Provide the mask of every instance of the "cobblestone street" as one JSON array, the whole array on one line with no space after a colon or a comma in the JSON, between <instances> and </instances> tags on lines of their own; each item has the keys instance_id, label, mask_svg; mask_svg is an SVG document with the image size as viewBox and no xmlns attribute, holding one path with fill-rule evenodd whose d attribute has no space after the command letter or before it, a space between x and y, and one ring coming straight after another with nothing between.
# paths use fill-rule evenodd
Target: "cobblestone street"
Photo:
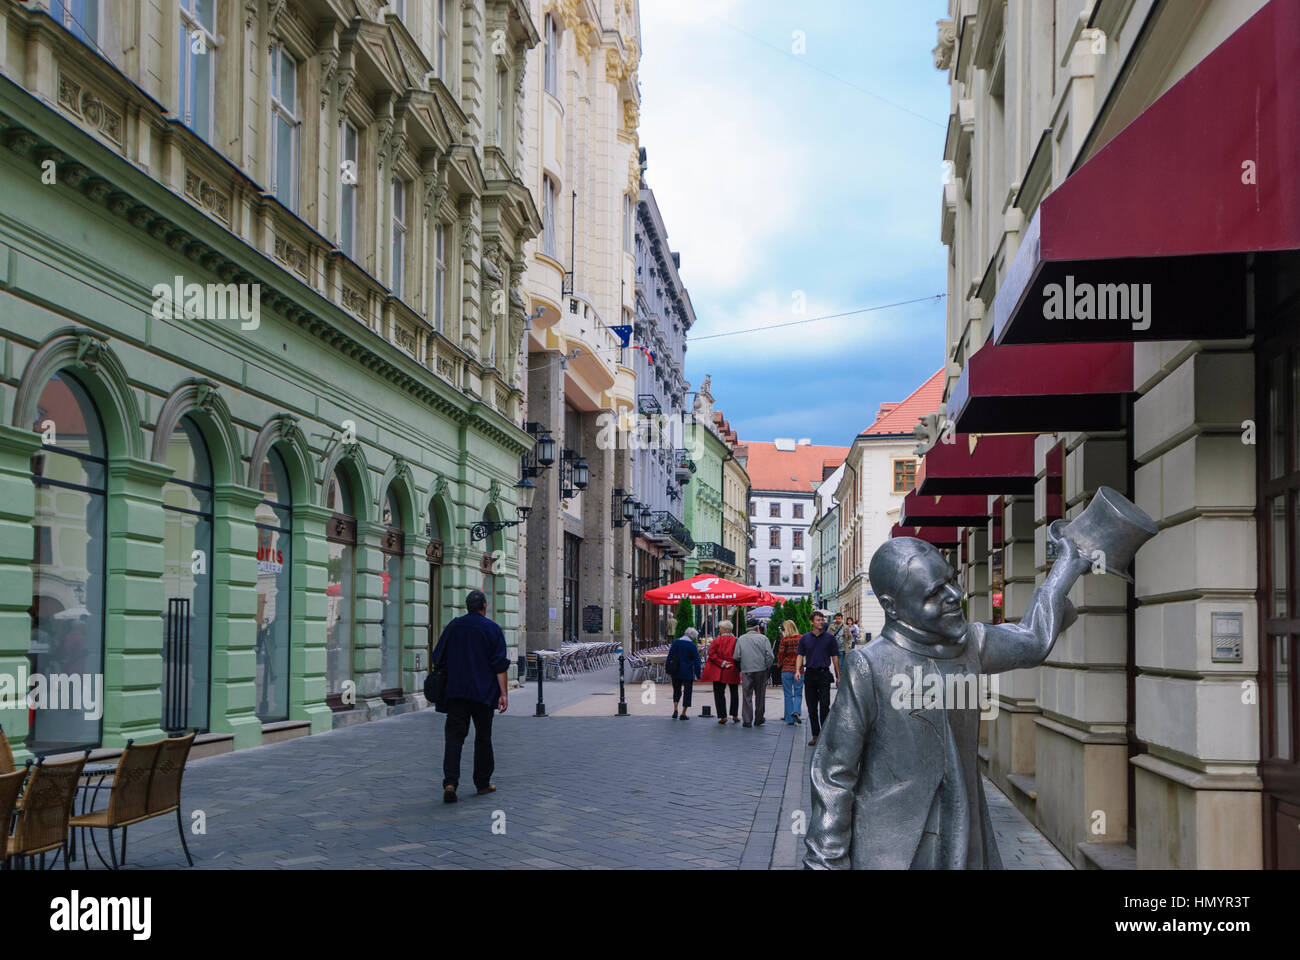
<instances>
[{"instance_id":1,"label":"cobblestone street","mask_svg":"<svg viewBox=\"0 0 1300 960\"><path fill-rule=\"evenodd\" d=\"M197 868L438 868L795 868L803 842L791 830L793 811L809 809L807 725L790 727L781 722L779 692L768 700L769 723L752 730L699 717L700 690L689 722L669 721L670 699L664 687L656 689L658 716L612 717L617 701L617 673L607 670L569 682L546 685L547 711L570 715L534 718L535 686L512 692L510 711L494 721L497 793L479 798L472 792L470 741L464 755L460 803L443 805L440 795L443 717L430 710L190 763L183 788L186 823L201 810L207 833L188 837ZM1011 869L1070 868L1049 843L986 781L991 812L1004 862ZM165 818L129 828L128 869L185 867L174 822ZM629 686L628 697L639 702L640 686Z\"/></svg>"}]
</instances>

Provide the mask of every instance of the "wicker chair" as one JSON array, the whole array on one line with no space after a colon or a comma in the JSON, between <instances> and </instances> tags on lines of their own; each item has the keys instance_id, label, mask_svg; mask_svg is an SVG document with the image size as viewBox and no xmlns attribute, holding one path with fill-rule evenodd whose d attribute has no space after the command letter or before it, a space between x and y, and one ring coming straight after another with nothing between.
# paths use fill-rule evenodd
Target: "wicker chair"
<instances>
[{"instance_id":1,"label":"wicker chair","mask_svg":"<svg viewBox=\"0 0 1300 960\"><path fill-rule=\"evenodd\" d=\"M10 745L4 733L2 724L0 727L0 774L6 774L14 772L16 769L14 758Z\"/></svg>"},{"instance_id":2,"label":"wicker chair","mask_svg":"<svg viewBox=\"0 0 1300 960\"><path fill-rule=\"evenodd\" d=\"M13 819L19 794L27 775L27 771L23 770L4 774L0 774L0 862L5 862L5 848L9 839Z\"/></svg>"},{"instance_id":3,"label":"wicker chair","mask_svg":"<svg viewBox=\"0 0 1300 960\"><path fill-rule=\"evenodd\" d=\"M107 829L109 851L112 869L117 869L118 863L115 851L113 830L122 828L122 862L125 862L126 832L129 825L149 818L147 802L150 783L163 741L136 746L133 740L129 741L120 758L114 773L108 808L72 817L69 826L82 829L82 850L86 849L84 840L86 829ZM101 861L107 868L111 865L105 862L92 832L92 842ZM88 855L84 861L85 870L90 868Z\"/></svg>"},{"instance_id":4,"label":"wicker chair","mask_svg":"<svg viewBox=\"0 0 1300 960\"><path fill-rule=\"evenodd\" d=\"M43 868L46 853L56 851L63 853L64 869L68 868L67 846L69 819L77 788L89 751L74 760L46 764L43 759L34 766L28 765L30 774L13 835L5 837L5 846L0 859L7 860L12 857L27 857L30 864L38 854Z\"/></svg>"},{"instance_id":5,"label":"wicker chair","mask_svg":"<svg viewBox=\"0 0 1300 960\"><path fill-rule=\"evenodd\" d=\"M179 835L188 864L193 867L193 861L188 849L180 806L182 779L187 759L197 735L197 730L185 736L163 740L153 776L149 786L147 804L149 817L158 817L175 811Z\"/></svg>"}]
</instances>

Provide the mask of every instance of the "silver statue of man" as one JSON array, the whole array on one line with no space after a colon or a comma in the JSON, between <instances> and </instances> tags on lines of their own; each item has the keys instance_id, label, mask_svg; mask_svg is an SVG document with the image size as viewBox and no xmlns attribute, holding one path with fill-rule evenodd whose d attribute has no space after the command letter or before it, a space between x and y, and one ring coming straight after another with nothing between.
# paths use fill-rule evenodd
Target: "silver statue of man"
<instances>
[{"instance_id":1,"label":"silver statue of man","mask_svg":"<svg viewBox=\"0 0 1300 960\"><path fill-rule=\"evenodd\" d=\"M1059 539L1060 553L1043 583L1034 591L1020 624L967 623L961 607L962 594L952 569L936 548L916 538L892 538L872 556L868 575L887 619L878 639L846 656L838 692L812 762L812 809L806 840L805 867L828 869L1001 869L977 763L979 702L922 706L915 698L897 698L900 679L940 675L944 691L970 689L971 681L950 680L1036 666L1046 658L1059 634L1078 617L1066 593L1092 563L1069 539Z\"/></svg>"}]
</instances>

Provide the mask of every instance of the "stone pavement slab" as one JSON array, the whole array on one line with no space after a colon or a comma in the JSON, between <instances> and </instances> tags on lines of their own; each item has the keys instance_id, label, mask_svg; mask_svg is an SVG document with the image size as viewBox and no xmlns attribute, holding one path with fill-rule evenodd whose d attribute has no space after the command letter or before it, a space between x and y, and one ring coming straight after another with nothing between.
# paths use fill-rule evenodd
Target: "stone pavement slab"
<instances>
[{"instance_id":1,"label":"stone pavement slab","mask_svg":"<svg viewBox=\"0 0 1300 960\"><path fill-rule=\"evenodd\" d=\"M182 811L197 869L550 869L599 868L684 869L793 868L802 853L802 839L791 831L793 813L809 809L807 726L786 727L779 714L762 727L748 729L701 720L674 721L665 716L531 716L531 704L514 692L509 713L494 719L497 793L476 797L470 778L472 740L465 745L460 802L441 803L441 769L444 717L428 710L191 762L185 774ZM990 784L985 784L1005 863L1010 869L1068 868L1068 864ZM173 869L186 867L173 818L162 818L130 827L127 869ZM586 700L576 680L571 705ZM102 869L91 851L90 867ZM589 689L608 678L591 678Z\"/></svg>"}]
</instances>

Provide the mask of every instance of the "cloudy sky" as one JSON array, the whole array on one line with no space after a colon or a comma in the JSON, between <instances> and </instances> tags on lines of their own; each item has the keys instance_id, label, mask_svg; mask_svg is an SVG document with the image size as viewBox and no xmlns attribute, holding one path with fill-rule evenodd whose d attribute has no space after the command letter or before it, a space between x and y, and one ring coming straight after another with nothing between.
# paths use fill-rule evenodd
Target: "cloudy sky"
<instances>
[{"instance_id":1,"label":"cloudy sky","mask_svg":"<svg viewBox=\"0 0 1300 960\"><path fill-rule=\"evenodd\" d=\"M901 400L943 364L943 299L761 332L705 339L711 335L944 294L946 286L944 249L939 239L943 144L949 97L945 74L934 69L935 21L947 15L944 0L803 0L642 0L641 140L648 153L646 180L655 193L697 315L686 356L686 375L694 387L711 373L713 395L743 440L810 436L814 443L845 445L874 419L880 402Z\"/></svg>"}]
</instances>

